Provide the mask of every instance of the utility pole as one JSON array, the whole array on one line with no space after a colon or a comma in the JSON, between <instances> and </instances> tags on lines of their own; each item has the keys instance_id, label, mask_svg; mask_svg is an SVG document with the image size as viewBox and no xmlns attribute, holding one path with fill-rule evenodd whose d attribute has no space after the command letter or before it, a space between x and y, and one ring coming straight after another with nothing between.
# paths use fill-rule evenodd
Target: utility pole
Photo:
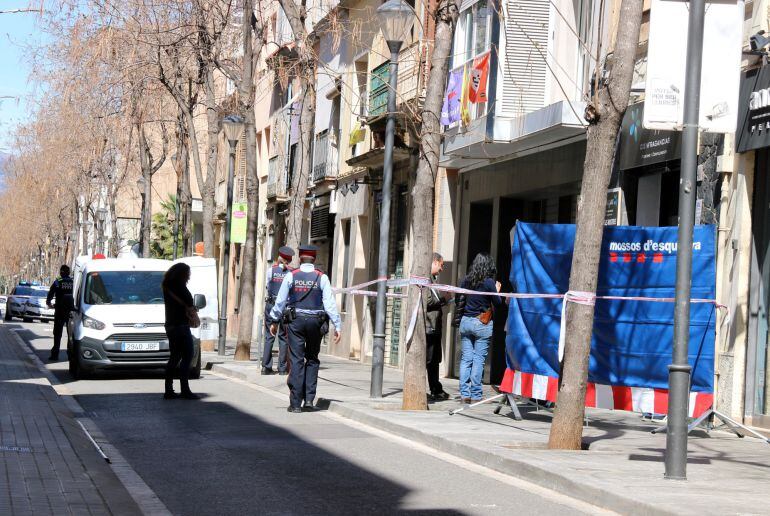
<instances>
[{"instance_id":1,"label":"utility pole","mask_svg":"<svg viewBox=\"0 0 770 516\"><path fill-rule=\"evenodd\" d=\"M688 360L692 263L692 250L696 192L700 91L705 10L705 0L691 0L689 7L689 21L684 98L684 110L679 198L679 218L674 325L673 361L669 368L669 398L665 461L665 479L686 480L687 444L687 425L691 369Z\"/></svg>"}]
</instances>

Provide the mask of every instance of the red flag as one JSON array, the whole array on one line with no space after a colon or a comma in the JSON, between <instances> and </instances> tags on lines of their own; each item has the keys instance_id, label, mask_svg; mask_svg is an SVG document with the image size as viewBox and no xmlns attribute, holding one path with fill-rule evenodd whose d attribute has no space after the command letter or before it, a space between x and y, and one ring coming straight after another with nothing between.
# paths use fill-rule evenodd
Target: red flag
<instances>
[{"instance_id":1,"label":"red flag","mask_svg":"<svg viewBox=\"0 0 770 516\"><path fill-rule=\"evenodd\" d=\"M489 62L490 54L488 53L483 56L479 57L474 60L471 72L469 94L469 100L474 103L483 103L487 102L487 84L489 72Z\"/></svg>"}]
</instances>

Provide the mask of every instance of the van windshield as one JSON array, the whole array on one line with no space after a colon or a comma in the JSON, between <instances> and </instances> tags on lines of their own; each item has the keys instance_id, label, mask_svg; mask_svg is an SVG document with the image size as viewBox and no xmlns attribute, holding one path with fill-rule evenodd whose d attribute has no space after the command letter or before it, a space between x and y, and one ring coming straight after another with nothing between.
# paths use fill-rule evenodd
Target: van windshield
<instances>
[{"instance_id":1,"label":"van windshield","mask_svg":"<svg viewBox=\"0 0 770 516\"><path fill-rule=\"evenodd\" d=\"M160 271L110 271L108 272L94 272L87 275L85 287L84 302L89 305L114 304L164 304L161 285L164 273Z\"/></svg>"}]
</instances>

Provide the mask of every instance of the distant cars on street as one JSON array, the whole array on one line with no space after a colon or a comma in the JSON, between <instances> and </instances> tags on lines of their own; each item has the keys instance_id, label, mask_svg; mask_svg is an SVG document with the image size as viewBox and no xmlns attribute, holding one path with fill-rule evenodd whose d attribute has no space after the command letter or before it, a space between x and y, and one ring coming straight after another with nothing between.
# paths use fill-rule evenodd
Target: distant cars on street
<instances>
[{"instance_id":1,"label":"distant cars on street","mask_svg":"<svg viewBox=\"0 0 770 516\"><path fill-rule=\"evenodd\" d=\"M53 311L47 308L45 304L47 290L45 287L34 285L27 283L19 283L13 290L7 299L5 313L4 317L5 321L10 321L14 318L20 318L27 322L32 322L33 319L44 320L51 320L53 317Z\"/></svg>"}]
</instances>

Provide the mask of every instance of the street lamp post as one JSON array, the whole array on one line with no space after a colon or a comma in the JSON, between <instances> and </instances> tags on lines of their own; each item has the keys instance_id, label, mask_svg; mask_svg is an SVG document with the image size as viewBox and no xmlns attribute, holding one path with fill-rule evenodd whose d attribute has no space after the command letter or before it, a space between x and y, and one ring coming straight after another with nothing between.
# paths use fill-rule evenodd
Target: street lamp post
<instances>
[{"instance_id":1,"label":"street lamp post","mask_svg":"<svg viewBox=\"0 0 770 516\"><path fill-rule=\"evenodd\" d=\"M388 0L377 9L377 16L385 39L391 54L386 126L383 169L382 198L380 210L379 248L378 263L378 278L386 278L388 273L391 192L393 168L393 152L395 133L397 81L399 51L414 22L415 14L412 8L402 0ZM373 347L370 398L382 398L382 389L385 341L386 283L382 280L378 285L377 292L375 325L373 337Z\"/></svg>"},{"instance_id":2,"label":"street lamp post","mask_svg":"<svg viewBox=\"0 0 770 516\"><path fill-rule=\"evenodd\" d=\"M226 346L227 312L230 247L230 239L232 212L233 189L236 147L244 129L243 119L236 115L229 115L223 119L224 134L229 144L229 162L227 186L226 216L222 284L222 291L219 322L218 353L221 357L225 355Z\"/></svg>"},{"instance_id":3,"label":"street lamp post","mask_svg":"<svg viewBox=\"0 0 770 516\"><path fill-rule=\"evenodd\" d=\"M699 110L705 6L705 0L692 0L689 6L686 71L684 103L679 203L679 220L676 274L673 353L672 362L669 366L669 401L665 461L665 479L686 480L688 426L687 422L691 373L688 357L690 322L690 304L692 269L692 250L696 195Z\"/></svg>"}]
</instances>

